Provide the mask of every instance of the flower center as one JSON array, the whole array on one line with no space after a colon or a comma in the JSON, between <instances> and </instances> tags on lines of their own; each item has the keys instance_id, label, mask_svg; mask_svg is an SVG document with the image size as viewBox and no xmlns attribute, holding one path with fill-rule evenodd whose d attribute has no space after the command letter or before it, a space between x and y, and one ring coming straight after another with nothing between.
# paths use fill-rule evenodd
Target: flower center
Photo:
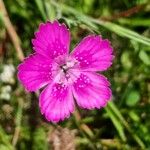
<instances>
[{"instance_id":1,"label":"flower center","mask_svg":"<svg viewBox=\"0 0 150 150\"><path fill-rule=\"evenodd\" d=\"M76 62L72 60L73 61L69 60L71 61L67 61L65 64L61 65L60 64L60 69L66 74L68 70L72 68L73 70L73 68L76 64L78 62Z\"/></svg>"},{"instance_id":2,"label":"flower center","mask_svg":"<svg viewBox=\"0 0 150 150\"><path fill-rule=\"evenodd\" d=\"M61 66L60 65L60 69L66 74L69 68L65 65L67 64L65 64Z\"/></svg>"},{"instance_id":3,"label":"flower center","mask_svg":"<svg viewBox=\"0 0 150 150\"><path fill-rule=\"evenodd\" d=\"M78 69L79 69L79 64L77 60L73 58L67 57L67 58L65 57L61 58L63 57L59 57L55 62L57 63L58 67L57 75L56 76L55 81L60 84L69 84L73 83L76 78L77 78L79 73ZM78 73L76 73L77 71Z\"/></svg>"}]
</instances>

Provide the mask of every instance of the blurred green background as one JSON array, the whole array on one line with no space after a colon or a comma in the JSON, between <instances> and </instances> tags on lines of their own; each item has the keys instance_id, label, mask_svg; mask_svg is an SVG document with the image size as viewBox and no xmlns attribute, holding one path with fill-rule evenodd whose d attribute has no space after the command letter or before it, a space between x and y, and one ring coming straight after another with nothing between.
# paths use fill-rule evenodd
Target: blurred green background
<instances>
[{"instance_id":1,"label":"blurred green background","mask_svg":"<svg viewBox=\"0 0 150 150\"><path fill-rule=\"evenodd\" d=\"M16 149L23 150L72 150L76 149L80 150L115 149L131 149L135 150L146 149L150 149L150 4L148 0L76 0L72 1L62 0L57 1L47 0L0 0L0 150L12 150ZM20 63L24 56L28 56L32 51L32 47L31 40L34 36L34 32L37 30L40 23L50 19L52 21L56 19L67 24L71 31L72 41L71 49L85 36L92 33L100 34L111 41L114 49L115 58L112 67L104 73L111 82L111 86L113 93L112 101L104 109L88 111L77 108L77 111L67 120L58 124L53 124L46 121L40 113L38 105L38 97L39 93L27 93L18 81L16 76L17 70L17 65Z\"/></svg>"}]
</instances>

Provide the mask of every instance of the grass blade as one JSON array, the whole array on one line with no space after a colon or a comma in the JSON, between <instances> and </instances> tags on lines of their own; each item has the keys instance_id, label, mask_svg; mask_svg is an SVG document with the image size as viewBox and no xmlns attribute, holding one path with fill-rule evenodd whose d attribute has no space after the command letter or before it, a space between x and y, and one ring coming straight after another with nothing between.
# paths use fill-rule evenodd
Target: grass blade
<instances>
[{"instance_id":1,"label":"grass blade","mask_svg":"<svg viewBox=\"0 0 150 150\"><path fill-rule=\"evenodd\" d=\"M132 40L134 40L140 43L150 46L150 39L146 37L141 35L136 32L129 29L116 24L111 22L99 20L98 19L94 19L81 13L74 9L69 7L64 4L59 5L53 1L52 0L52 4L59 8L60 9L65 13L69 13L68 12L72 14L79 20L84 23L84 24L89 25L89 21L90 23L90 27L94 26L94 30L96 28L95 26L96 24L104 27L120 36L122 36Z\"/></svg>"}]
</instances>

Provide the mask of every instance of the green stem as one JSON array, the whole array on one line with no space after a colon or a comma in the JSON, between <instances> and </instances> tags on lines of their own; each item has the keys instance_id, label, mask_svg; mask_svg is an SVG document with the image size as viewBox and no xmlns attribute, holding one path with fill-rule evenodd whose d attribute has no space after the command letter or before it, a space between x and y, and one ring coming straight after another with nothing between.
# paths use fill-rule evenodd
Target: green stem
<instances>
[{"instance_id":1,"label":"green stem","mask_svg":"<svg viewBox=\"0 0 150 150\"><path fill-rule=\"evenodd\" d=\"M113 102L109 102L108 105L108 106L114 113L126 128L130 134L131 134L134 139L139 145L140 147L144 149L145 147L144 143L143 142L136 134L129 125L128 123L124 118L116 106Z\"/></svg>"}]
</instances>

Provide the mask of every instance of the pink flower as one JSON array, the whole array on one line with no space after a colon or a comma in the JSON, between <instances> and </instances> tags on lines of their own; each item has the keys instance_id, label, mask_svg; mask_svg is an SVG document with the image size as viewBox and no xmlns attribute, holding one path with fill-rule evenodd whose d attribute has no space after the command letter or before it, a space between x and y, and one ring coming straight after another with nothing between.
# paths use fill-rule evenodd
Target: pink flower
<instances>
[{"instance_id":1,"label":"pink flower","mask_svg":"<svg viewBox=\"0 0 150 150\"><path fill-rule=\"evenodd\" d=\"M63 24L61 24L57 21L52 22L54 23L48 22L39 26L39 31L35 33L35 38L32 40L33 48L35 52L24 60L24 62L18 66L18 78L28 91L35 91L43 87L46 87L41 93L39 100L39 105L42 113L48 121L55 122L68 118L75 108L74 98L76 102L80 107L90 109L98 108L99 109L105 106L111 97L111 89L109 88L110 84L106 77L97 73L97 71L103 71L107 69L111 66L113 58L113 50L108 40L103 40L101 36L94 35L90 35L86 37L75 47L73 51L69 54L70 39L70 33L68 28Z\"/></svg>"}]
</instances>

